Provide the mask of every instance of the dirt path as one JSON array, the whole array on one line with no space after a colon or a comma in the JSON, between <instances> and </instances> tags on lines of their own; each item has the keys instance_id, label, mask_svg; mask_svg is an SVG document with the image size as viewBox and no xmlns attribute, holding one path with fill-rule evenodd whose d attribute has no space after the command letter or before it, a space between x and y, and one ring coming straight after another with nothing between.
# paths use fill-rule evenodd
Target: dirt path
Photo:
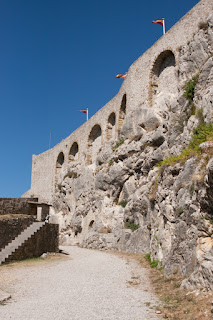
<instances>
[{"instance_id":1,"label":"dirt path","mask_svg":"<svg viewBox=\"0 0 213 320\"><path fill-rule=\"evenodd\" d=\"M127 260L116 255L92 250L82 249L75 247L62 247L70 254L69 256L57 257L51 259L23 262L6 265L0 267L0 289L9 292L13 297L4 305L0 305L0 319L25 320L49 319L72 320L143 320L160 319L155 310L157 304L157 300L151 292L146 269L141 268L136 261L129 259Z\"/></svg>"}]
</instances>

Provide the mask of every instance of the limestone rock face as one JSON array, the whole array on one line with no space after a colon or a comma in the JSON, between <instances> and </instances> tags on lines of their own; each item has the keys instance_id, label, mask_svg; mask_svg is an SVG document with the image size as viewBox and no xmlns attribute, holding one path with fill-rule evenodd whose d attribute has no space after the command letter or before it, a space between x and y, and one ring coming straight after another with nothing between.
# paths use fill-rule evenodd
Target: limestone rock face
<instances>
[{"instance_id":1,"label":"limestone rock face","mask_svg":"<svg viewBox=\"0 0 213 320\"><path fill-rule=\"evenodd\" d=\"M160 76L159 85L156 90L152 107L144 103L129 113L123 122L119 132L121 138L117 145L112 138L98 153L92 164L86 166L78 162L73 162L59 182L60 187L55 194L51 219L60 222L61 242L67 244L79 243L81 246L105 250L109 249L131 252L151 253L151 259L158 260L160 266L164 267L166 276L177 272L187 277L182 284L186 288L201 287L213 289L213 169L213 153L210 144L201 145L199 156L195 151L183 159L170 158L179 155L189 144L194 131L203 121L209 123L213 123L213 60L212 56L213 42L213 14L208 18L208 27L204 29L199 29L190 42L178 50L178 66L165 68ZM198 80L194 90L194 97L192 102L188 101L184 94L185 83L198 73ZM170 161L158 167L161 161L169 157Z\"/></svg>"}]
</instances>

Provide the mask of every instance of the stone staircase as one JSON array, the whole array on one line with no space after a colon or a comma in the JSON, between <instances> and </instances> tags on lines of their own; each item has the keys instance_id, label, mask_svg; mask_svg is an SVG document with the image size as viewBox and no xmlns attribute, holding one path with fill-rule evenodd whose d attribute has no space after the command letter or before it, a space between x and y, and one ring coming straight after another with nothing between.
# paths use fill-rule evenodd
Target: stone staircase
<instances>
[{"instance_id":1,"label":"stone staircase","mask_svg":"<svg viewBox=\"0 0 213 320\"><path fill-rule=\"evenodd\" d=\"M7 260L9 256L10 256L20 247L37 232L45 225L45 222L34 222L28 227L26 229L4 248L0 251L0 265Z\"/></svg>"}]
</instances>

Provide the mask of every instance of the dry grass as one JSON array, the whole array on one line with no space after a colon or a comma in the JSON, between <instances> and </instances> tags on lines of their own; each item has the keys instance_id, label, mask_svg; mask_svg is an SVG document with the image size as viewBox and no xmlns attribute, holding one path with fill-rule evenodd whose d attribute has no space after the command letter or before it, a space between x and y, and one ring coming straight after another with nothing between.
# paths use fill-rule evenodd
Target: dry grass
<instances>
[{"instance_id":1,"label":"dry grass","mask_svg":"<svg viewBox=\"0 0 213 320\"><path fill-rule=\"evenodd\" d=\"M161 302L160 307L157 308L162 312L163 319L174 320L213 320L213 315L211 312L211 302L213 299L213 292L209 292L194 290L193 292L181 289L180 287L183 277L178 275L174 275L169 277L165 277L162 270L152 269L142 254L127 254L125 253L121 255L125 258L126 257L130 257L137 260L141 265L143 267L149 269L149 276L153 289L153 290L158 297ZM198 295L195 294L197 291Z\"/></svg>"}]
</instances>

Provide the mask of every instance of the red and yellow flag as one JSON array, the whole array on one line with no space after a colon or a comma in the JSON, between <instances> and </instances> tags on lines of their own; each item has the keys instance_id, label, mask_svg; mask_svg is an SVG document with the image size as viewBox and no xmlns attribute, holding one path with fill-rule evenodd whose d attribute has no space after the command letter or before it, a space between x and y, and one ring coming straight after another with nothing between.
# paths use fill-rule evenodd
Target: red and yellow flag
<instances>
[{"instance_id":1,"label":"red and yellow flag","mask_svg":"<svg viewBox=\"0 0 213 320\"><path fill-rule=\"evenodd\" d=\"M123 79L128 75L124 74L126 75L120 74L119 74L115 76L117 77L115 78L123 78Z\"/></svg>"},{"instance_id":2,"label":"red and yellow flag","mask_svg":"<svg viewBox=\"0 0 213 320\"><path fill-rule=\"evenodd\" d=\"M155 20L157 21L152 21L152 23L156 23L162 25L163 27L163 20Z\"/></svg>"},{"instance_id":3,"label":"red and yellow flag","mask_svg":"<svg viewBox=\"0 0 213 320\"><path fill-rule=\"evenodd\" d=\"M77 112L81 112L87 114L88 111L86 110L80 110Z\"/></svg>"}]
</instances>

